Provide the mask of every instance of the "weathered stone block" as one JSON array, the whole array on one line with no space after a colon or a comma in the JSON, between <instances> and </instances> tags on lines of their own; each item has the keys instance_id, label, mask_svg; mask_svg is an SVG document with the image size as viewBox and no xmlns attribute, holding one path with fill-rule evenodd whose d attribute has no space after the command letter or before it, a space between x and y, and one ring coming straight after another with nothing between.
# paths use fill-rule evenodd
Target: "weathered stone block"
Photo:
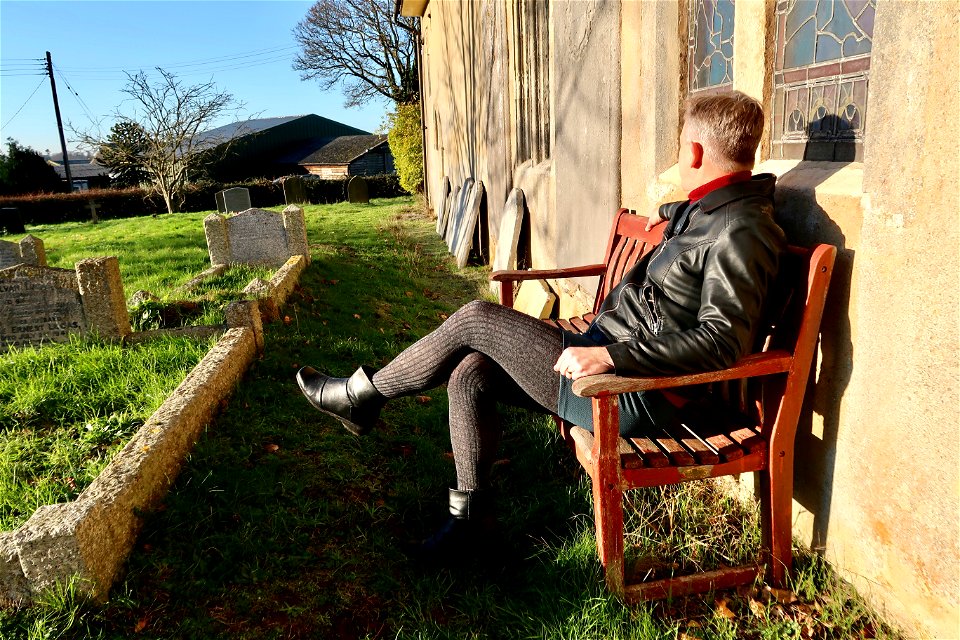
<instances>
[{"instance_id":1,"label":"weathered stone block","mask_svg":"<svg viewBox=\"0 0 960 640\"><path fill-rule=\"evenodd\" d=\"M89 330L95 331L102 337L110 339L122 338L132 333L128 315L118 261L116 257L103 257L82 260L76 264L77 279Z\"/></svg>"},{"instance_id":2,"label":"weathered stone block","mask_svg":"<svg viewBox=\"0 0 960 640\"><path fill-rule=\"evenodd\" d=\"M211 214L203 220L206 239L211 265L226 265L230 263L231 257L229 241L227 233L226 220L223 216L215 214Z\"/></svg>"},{"instance_id":3,"label":"weathered stone block","mask_svg":"<svg viewBox=\"0 0 960 640\"><path fill-rule=\"evenodd\" d=\"M0 240L0 269L21 264L37 266L46 266L47 262L43 242L38 238L28 235L17 243Z\"/></svg>"},{"instance_id":4,"label":"weathered stone block","mask_svg":"<svg viewBox=\"0 0 960 640\"><path fill-rule=\"evenodd\" d=\"M303 209L298 206L292 205L285 208L282 213L287 242L287 249L290 256L303 255L309 265L310 257L305 222L305 217Z\"/></svg>"}]
</instances>

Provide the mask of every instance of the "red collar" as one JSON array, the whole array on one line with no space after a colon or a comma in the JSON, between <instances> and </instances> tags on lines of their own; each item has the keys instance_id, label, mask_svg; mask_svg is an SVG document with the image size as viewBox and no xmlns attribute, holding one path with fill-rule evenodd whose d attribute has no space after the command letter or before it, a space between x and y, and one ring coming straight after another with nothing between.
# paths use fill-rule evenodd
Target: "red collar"
<instances>
[{"instance_id":1,"label":"red collar","mask_svg":"<svg viewBox=\"0 0 960 640\"><path fill-rule=\"evenodd\" d=\"M751 171L747 170L728 174L715 179L700 186L689 192L688 197L691 203L701 199L709 193L717 189L733 184L750 180L752 176Z\"/></svg>"}]
</instances>

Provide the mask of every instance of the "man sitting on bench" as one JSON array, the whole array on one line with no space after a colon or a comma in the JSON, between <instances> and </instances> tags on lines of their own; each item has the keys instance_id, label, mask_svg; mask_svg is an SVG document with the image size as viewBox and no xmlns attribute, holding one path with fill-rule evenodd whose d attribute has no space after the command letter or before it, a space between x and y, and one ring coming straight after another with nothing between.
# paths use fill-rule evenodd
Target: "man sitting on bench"
<instances>
[{"instance_id":1,"label":"man sitting on bench","mask_svg":"<svg viewBox=\"0 0 960 640\"><path fill-rule=\"evenodd\" d=\"M667 220L662 243L625 275L621 283L607 296L598 315L583 335L566 332L510 308L483 301L471 301L449 317L440 327L403 351L379 371L362 365L350 378L332 378L305 366L296 376L302 392L316 409L338 418L349 431L360 436L372 429L384 404L391 398L414 394L447 383L449 399L449 424L457 478L456 488L449 491L449 519L418 547L421 557L448 562L475 554L491 521L490 475L501 433L497 402L558 415L568 422L592 429L591 402L572 393L572 381L583 376L611 372L621 375L655 376L714 370L728 366L749 352L760 321L765 297L776 276L785 238L773 219L774 175L750 175L763 127L763 115L760 103L736 91L692 98L686 103L679 152L681 187L690 193L686 201L663 205L651 215L648 226ZM658 392L622 394L619 399L621 435L640 437L673 416L677 409Z\"/></svg>"}]
</instances>

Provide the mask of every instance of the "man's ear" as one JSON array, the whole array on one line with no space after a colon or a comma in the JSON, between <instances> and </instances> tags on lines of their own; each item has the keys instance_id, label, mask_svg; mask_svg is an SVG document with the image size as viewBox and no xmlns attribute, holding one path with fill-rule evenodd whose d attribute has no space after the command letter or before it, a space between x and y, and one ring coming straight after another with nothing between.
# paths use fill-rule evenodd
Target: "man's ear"
<instances>
[{"instance_id":1,"label":"man's ear","mask_svg":"<svg viewBox=\"0 0 960 640\"><path fill-rule=\"evenodd\" d=\"M700 169L702 166L704 154L704 149L702 144L698 142L690 142L691 148L691 168Z\"/></svg>"}]
</instances>

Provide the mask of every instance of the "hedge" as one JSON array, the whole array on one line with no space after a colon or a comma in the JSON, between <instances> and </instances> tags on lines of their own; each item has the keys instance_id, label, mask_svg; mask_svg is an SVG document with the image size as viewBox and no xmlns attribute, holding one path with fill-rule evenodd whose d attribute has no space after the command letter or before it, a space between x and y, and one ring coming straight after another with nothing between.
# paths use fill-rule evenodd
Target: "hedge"
<instances>
[{"instance_id":1,"label":"hedge","mask_svg":"<svg viewBox=\"0 0 960 640\"><path fill-rule=\"evenodd\" d=\"M166 208L161 197L148 194L147 190L137 187L120 189L94 189L69 193L45 193L0 197L0 208L18 208L21 220L27 224L47 224L92 219L88 203L96 201L98 218L105 219L131 217L166 213ZM215 193L228 188L240 187L249 189L253 207L268 207L285 204L282 185L268 180L255 180L241 183L227 183L205 182L188 185L178 210L184 213L216 209ZM345 201L347 197L347 179L324 179L304 178L307 200L314 205ZM363 176L368 181L370 198L385 198L405 195L396 175Z\"/></svg>"}]
</instances>

